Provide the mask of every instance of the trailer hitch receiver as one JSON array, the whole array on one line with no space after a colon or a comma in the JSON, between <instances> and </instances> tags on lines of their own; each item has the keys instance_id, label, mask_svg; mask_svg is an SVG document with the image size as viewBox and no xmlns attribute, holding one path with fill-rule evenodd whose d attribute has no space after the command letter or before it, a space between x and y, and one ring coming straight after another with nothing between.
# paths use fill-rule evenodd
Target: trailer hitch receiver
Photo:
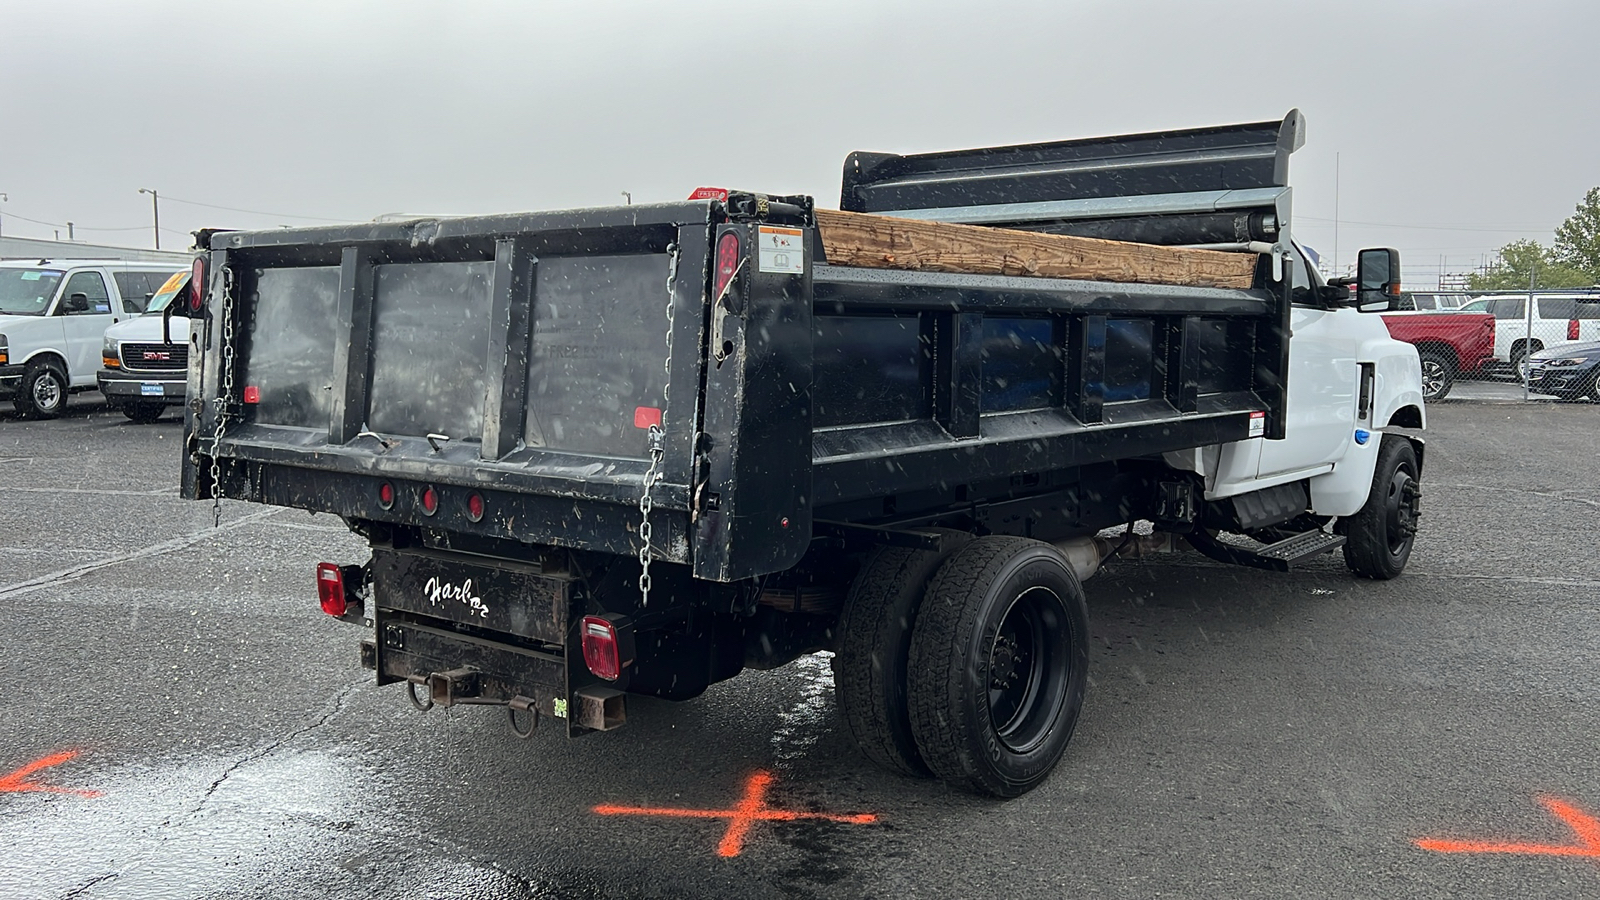
<instances>
[{"instance_id":1,"label":"trailer hitch receiver","mask_svg":"<svg viewBox=\"0 0 1600 900\"><path fill-rule=\"evenodd\" d=\"M465 700L476 698L480 695L480 682L478 669L470 667L463 667L443 672L432 673L427 677L428 694L433 704L443 707L448 707Z\"/></svg>"}]
</instances>

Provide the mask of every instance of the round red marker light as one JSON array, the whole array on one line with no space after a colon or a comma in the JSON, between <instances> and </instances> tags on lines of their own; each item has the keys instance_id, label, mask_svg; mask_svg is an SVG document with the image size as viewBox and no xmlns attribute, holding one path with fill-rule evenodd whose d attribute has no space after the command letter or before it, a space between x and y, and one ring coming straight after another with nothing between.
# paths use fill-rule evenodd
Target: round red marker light
<instances>
[{"instance_id":1,"label":"round red marker light","mask_svg":"<svg viewBox=\"0 0 1600 900\"><path fill-rule=\"evenodd\" d=\"M380 507L386 510L391 509L394 503L395 495L394 487L388 481L380 484L378 491L378 498Z\"/></svg>"},{"instance_id":2,"label":"round red marker light","mask_svg":"<svg viewBox=\"0 0 1600 900\"><path fill-rule=\"evenodd\" d=\"M426 515L434 515L438 509L438 496L435 490L430 486L425 489L422 496L422 508Z\"/></svg>"},{"instance_id":3,"label":"round red marker light","mask_svg":"<svg viewBox=\"0 0 1600 900\"><path fill-rule=\"evenodd\" d=\"M481 521L484 515L485 509L484 499L478 494L474 492L467 497L467 509L469 517L473 522Z\"/></svg>"}]
</instances>

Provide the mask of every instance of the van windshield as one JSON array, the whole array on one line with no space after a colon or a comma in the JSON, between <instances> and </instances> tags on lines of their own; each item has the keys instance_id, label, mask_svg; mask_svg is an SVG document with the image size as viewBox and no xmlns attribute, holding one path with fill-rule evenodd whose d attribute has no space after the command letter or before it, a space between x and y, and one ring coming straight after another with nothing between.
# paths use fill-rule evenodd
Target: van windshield
<instances>
[{"instance_id":1,"label":"van windshield","mask_svg":"<svg viewBox=\"0 0 1600 900\"><path fill-rule=\"evenodd\" d=\"M0 268L0 314L21 315L43 315L47 310L63 276L64 271L29 268Z\"/></svg>"},{"instance_id":2,"label":"van windshield","mask_svg":"<svg viewBox=\"0 0 1600 900\"><path fill-rule=\"evenodd\" d=\"M187 270L172 275L151 298L145 310L145 315L156 314L160 313L181 293L188 283L190 274Z\"/></svg>"}]
</instances>

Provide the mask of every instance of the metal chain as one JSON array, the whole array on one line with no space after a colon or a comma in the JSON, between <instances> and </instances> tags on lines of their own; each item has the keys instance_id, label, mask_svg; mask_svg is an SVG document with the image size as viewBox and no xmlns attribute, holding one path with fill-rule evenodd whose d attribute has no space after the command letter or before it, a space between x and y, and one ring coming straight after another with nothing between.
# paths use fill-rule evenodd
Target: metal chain
<instances>
[{"instance_id":1,"label":"metal chain","mask_svg":"<svg viewBox=\"0 0 1600 900\"><path fill-rule=\"evenodd\" d=\"M641 570L638 585L641 596L641 608L647 607L652 584L650 569L652 560L650 515L653 509L652 488L664 478L664 431L661 425L652 423L647 432L650 462L645 474L638 506L641 517L639 535L641 543L638 553ZM667 279L666 332L666 353L663 364L662 409L664 416L670 393L673 325L675 314L675 287L680 253L678 245L672 244L667 247L669 262Z\"/></svg>"},{"instance_id":2,"label":"metal chain","mask_svg":"<svg viewBox=\"0 0 1600 900\"><path fill-rule=\"evenodd\" d=\"M213 527L220 527L221 491L220 442L226 427L228 415L228 405L233 394L234 378L234 319L233 315L234 297L234 279L232 269L225 266L222 270L223 292L221 313L222 323L221 362L221 394L213 400L216 411L216 425L211 440L211 457L210 472L213 497Z\"/></svg>"}]
</instances>

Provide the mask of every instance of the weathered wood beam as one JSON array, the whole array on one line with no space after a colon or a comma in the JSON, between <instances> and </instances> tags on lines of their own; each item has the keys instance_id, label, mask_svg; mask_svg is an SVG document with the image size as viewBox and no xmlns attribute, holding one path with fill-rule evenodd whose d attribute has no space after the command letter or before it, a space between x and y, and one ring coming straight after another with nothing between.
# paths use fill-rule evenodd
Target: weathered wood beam
<instances>
[{"instance_id":1,"label":"weathered wood beam","mask_svg":"<svg viewBox=\"0 0 1600 900\"><path fill-rule=\"evenodd\" d=\"M1210 287L1247 288L1252 285L1256 254L1199 250L976 226L932 222L842 211L818 209L815 213L827 261L834 265L978 274L993 274Z\"/></svg>"}]
</instances>

